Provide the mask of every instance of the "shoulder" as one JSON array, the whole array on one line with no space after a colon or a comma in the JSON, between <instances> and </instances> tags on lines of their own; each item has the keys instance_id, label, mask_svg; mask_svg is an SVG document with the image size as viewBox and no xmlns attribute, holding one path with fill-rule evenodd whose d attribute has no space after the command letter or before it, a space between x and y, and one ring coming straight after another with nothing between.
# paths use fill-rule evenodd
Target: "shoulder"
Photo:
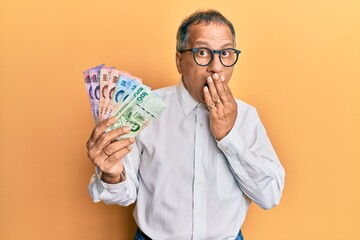
<instances>
[{"instance_id":1,"label":"shoulder","mask_svg":"<svg viewBox=\"0 0 360 240\"><path fill-rule=\"evenodd\" d=\"M169 86L165 87L153 90L156 93L161 96L162 96L173 93L174 92L176 92L176 86Z\"/></svg>"},{"instance_id":2,"label":"shoulder","mask_svg":"<svg viewBox=\"0 0 360 240\"><path fill-rule=\"evenodd\" d=\"M160 96L163 99L172 98L170 97L176 96L176 86L167 86L169 87L165 87L153 90L153 92Z\"/></svg>"},{"instance_id":3,"label":"shoulder","mask_svg":"<svg viewBox=\"0 0 360 240\"><path fill-rule=\"evenodd\" d=\"M237 99L235 99L236 103L237 103L238 115L239 118L242 118L242 120L256 121L256 122L260 120L259 117L258 113L255 107L241 100Z\"/></svg>"},{"instance_id":4,"label":"shoulder","mask_svg":"<svg viewBox=\"0 0 360 240\"><path fill-rule=\"evenodd\" d=\"M253 106L241 100L237 99L234 100L236 101L238 110L243 111L249 111L253 112L254 110L256 113L256 108Z\"/></svg>"}]
</instances>

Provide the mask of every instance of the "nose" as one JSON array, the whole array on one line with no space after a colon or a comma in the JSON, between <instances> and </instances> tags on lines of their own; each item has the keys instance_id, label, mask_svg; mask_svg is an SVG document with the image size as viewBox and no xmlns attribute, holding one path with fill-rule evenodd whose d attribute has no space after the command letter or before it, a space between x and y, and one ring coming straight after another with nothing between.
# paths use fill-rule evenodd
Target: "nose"
<instances>
[{"instance_id":1,"label":"nose","mask_svg":"<svg viewBox=\"0 0 360 240\"><path fill-rule=\"evenodd\" d=\"M224 67L220 61L219 54L220 53L215 53L212 61L208 66L207 70L210 72L217 73L221 73L223 69L223 67Z\"/></svg>"}]
</instances>

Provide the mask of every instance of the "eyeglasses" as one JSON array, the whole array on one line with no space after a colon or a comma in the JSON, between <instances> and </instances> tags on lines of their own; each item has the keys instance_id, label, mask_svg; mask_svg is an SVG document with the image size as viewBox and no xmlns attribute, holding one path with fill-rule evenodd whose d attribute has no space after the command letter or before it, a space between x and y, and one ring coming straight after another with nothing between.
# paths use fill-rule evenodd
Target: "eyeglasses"
<instances>
[{"instance_id":1,"label":"eyeglasses","mask_svg":"<svg viewBox=\"0 0 360 240\"><path fill-rule=\"evenodd\" d=\"M195 48L178 51L181 53L189 51L193 52L193 57L196 64L200 66L208 66L212 62L214 58L214 54L217 53L219 54L219 59L222 65L226 67L231 67L237 63L238 57L241 52L242 51L232 48L228 48L220 50L212 50L208 48L203 47L201 48Z\"/></svg>"}]
</instances>

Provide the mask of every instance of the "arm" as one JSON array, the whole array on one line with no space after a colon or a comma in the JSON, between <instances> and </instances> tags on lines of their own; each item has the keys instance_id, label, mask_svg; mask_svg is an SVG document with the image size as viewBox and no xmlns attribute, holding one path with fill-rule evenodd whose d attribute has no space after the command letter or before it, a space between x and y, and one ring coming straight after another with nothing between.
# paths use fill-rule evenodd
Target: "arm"
<instances>
[{"instance_id":1,"label":"arm","mask_svg":"<svg viewBox=\"0 0 360 240\"><path fill-rule=\"evenodd\" d=\"M264 128L254 108L250 110L248 124L241 123L237 121L235 125L228 135L218 142L218 145L225 155L228 161L230 169L243 192L258 205L264 209L269 209L279 204L284 186L284 182L285 172L272 146Z\"/></svg>"},{"instance_id":2,"label":"arm","mask_svg":"<svg viewBox=\"0 0 360 240\"><path fill-rule=\"evenodd\" d=\"M285 172L279 161L255 109L247 106L246 111L240 111L234 98L224 78L216 73L208 77L208 87L204 88L205 101L209 108L210 124L210 128L215 138L218 142L218 147L222 150L228 161L230 169L237 181L239 186L246 195L261 207L265 209L269 209L279 203L284 185Z\"/></svg>"}]
</instances>

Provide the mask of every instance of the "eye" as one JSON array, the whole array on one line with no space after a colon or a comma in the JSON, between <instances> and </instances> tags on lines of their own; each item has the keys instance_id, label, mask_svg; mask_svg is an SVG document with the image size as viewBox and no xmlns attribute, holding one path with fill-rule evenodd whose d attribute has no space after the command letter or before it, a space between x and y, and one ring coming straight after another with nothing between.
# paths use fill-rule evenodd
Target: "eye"
<instances>
[{"instance_id":1,"label":"eye","mask_svg":"<svg viewBox=\"0 0 360 240\"><path fill-rule=\"evenodd\" d=\"M222 50L221 53L221 57L229 57L231 54L231 50L225 49L226 50Z\"/></svg>"},{"instance_id":2,"label":"eye","mask_svg":"<svg viewBox=\"0 0 360 240\"><path fill-rule=\"evenodd\" d=\"M199 57L209 57L210 55L209 50L201 48L202 49L198 49L196 52L196 55Z\"/></svg>"}]
</instances>

